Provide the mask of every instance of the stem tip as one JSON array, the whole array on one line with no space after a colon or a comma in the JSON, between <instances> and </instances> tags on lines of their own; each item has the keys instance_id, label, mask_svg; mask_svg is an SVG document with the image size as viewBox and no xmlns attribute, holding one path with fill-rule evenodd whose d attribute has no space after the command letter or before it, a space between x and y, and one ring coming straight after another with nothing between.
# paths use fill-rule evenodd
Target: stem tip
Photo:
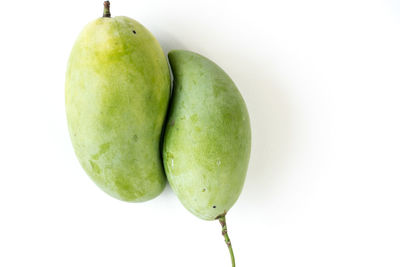
<instances>
[{"instance_id":1,"label":"stem tip","mask_svg":"<svg viewBox=\"0 0 400 267\"><path fill-rule=\"evenodd\" d=\"M104 4L103 17L111 17L110 8L110 2L108 1L104 1Z\"/></svg>"},{"instance_id":2,"label":"stem tip","mask_svg":"<svg viewBox=\"0 0 400 267\"><path fill-rule=\"evenodd\" d=\"M228 232L226 222L226 216L225 218L226 213L223 214L217 217L221 225L222 229L222 235L224 236L225 242L229 250L231 258L232 267L235 267L235 260L233 251L230 239L228 235Z\"/></svg>"}]
</instances>

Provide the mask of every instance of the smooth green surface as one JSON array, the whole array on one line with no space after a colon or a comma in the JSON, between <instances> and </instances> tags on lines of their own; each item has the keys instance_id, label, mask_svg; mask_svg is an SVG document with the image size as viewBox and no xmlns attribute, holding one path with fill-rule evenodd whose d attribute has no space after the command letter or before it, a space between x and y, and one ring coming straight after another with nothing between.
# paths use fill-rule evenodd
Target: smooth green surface
<instances>
[{"instance_id":1,"label":"smooth green surface","mask_svg":"<svg viewBox=\"0 0 400 267\"><path fill-rule=\"evenodd\" d=\"M159 44L150 32L136 21L126 17L116 17L112 18L100 18L88 24L80 34L71 52L66 75L66 109L70 134L76 155L86 172L99 187L112 196L122 200L136 202L152 199L162 192L166 182L160 152L159 142L170 94L170 77L167 61Z\"/></svg>"},{"instance_id":2,"label":"smooth green surface","mask_svg":"<svg viewBox=\"0 0 400 267\"><path fill-rule=\"evenodd\" d=\"M176 50L169 53L169 58L173 73L174 81L173 97L164 139L163 154L164 165L168 180L172 188L185 207L195 215L206 220L213 220L230 209L240 195L246 175L250 153L251 137L249 118L245 103L233 82L226 73L213 62L204 57L189 51Z\"/></svg>"}]
</instances>

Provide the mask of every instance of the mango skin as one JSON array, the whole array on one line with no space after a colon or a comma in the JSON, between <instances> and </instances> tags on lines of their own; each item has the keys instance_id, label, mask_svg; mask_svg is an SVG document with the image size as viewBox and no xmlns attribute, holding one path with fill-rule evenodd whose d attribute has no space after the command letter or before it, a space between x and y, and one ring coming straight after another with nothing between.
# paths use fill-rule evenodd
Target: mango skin
<instances>
[{"instance_id":1,"label":"mango skin","mask_svg":"<svg viewBox=\"0 0 400 267\"><path fill-rule=\"evenodd\" d=\"M167 60L158 42L147 29L135 20L125 17L115 17L113 18L100 18L88 24L80 34L71 52L67 68L65 89L66 111L70 135L75 152L84 170L99 187L110 195L118 199L131 202L139 202L151 199L160 194L165 186L166 180L163 169L159 142L170 95L170 75Z\"/></svg>"},{"instance_id":2,"label":"mango skin","mask_svg":"<svg viewBox=\"0 0 400 267\"><path fill-rule=\"evenodd\" d=\"M172 188L184 206L195 215L204 220L213 220L227 212L237 200L242 190L249 162L251 143L251 134L249 117L245 103L240 93L231 79L223 70L210 60L196 53L180 50L170 51L168 56L172 68L174 83L171 108L168 117L163 148L163 158L164 166L168 180Z\"/></svg>"}]
</instances>

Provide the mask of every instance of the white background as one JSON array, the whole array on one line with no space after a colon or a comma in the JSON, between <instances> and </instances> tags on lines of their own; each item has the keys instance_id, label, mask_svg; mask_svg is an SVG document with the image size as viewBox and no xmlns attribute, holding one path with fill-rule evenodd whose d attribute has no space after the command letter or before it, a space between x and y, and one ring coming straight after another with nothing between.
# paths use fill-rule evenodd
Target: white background
<instances>
[{"instance_id":1,"label":"white background","mask_svg":"<svg viewBox=\"0 0 400 267\"><path fill-rule=\"evenodd\" d=\"M251 119L253 136L251 159L247 179L241 196L227 217L230 234L239 267L250 266L386 266L400 266L400 2L395 0L273 1L160 0L132 1L113 0L111 15L125 15L140 21L158 38L165 51L175 48L183 48L198 52L212 59L228 72L240 89L247 103ZM218 222L202 221L185 210L169 187L156 199L141 204L126 203L113 199L97 188L80 167L69 140L64 109L64 75L70 50L78 34L85 24L102 15L102 1L43 1L1 1L0 23L0 266L111 266L115 267L140 266L230 266L229 254L222 238Z\"/></svg>"}]
</instances>

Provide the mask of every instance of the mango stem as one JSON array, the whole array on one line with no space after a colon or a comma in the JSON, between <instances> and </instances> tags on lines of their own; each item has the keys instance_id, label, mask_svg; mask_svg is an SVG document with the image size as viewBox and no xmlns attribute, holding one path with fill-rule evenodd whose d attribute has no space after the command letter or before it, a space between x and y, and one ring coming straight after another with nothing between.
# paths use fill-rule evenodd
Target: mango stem
<instances>
[{"instance_id":1,"label":"mango stem","mask_svg":"<svg viewBox=\"0 0 400 267\"><path fill-rule=\"evenodd\" d=\"M111 17L110 8L110 2L108 1L104 1L103 5L104 3L103 17Z\"/></svg>"},{"instance_id":2,"label":"mango stem","mask_svg":"<svg viewBox=\"0 0 400 267\"><path fill-rule=\"evenodd\" d=\"M232 267L235 267L235 260L233 251L230 239L228 235L227 227L226 223L226 219L225 214L224 214L219 217L218 218L219 221L222 227L222 235L224 236L225 242L226 243L229 250L232 264Z\"/></svg>"}]
</instances>

